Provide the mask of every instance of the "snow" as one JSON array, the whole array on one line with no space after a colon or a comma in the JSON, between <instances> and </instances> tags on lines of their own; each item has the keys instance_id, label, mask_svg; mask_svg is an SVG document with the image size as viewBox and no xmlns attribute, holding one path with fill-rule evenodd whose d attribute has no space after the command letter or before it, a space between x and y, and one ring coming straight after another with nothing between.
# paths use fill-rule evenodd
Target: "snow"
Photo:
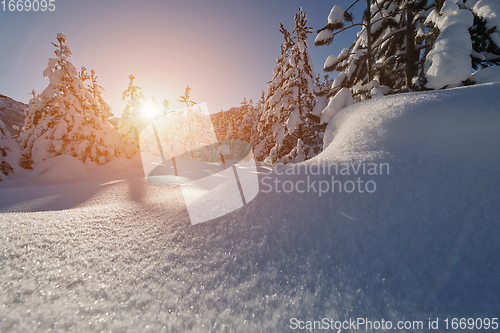
<instances>
[{"instance_id":1,"label":"snow","mask_svg":"<svg viewBox=\"0 0 500 333\"><path fill-rule=\"evenodd\" d=\"M347 74L343 71L338 74L332 83L331 88L333 89L337 87L341 86L341 85L346 78L347 76Z\"/></svg>"},{"instance_id":2,"label":"snow","mask_svg":"<svg viewBox=\"0 0 500 333\"><path fill-rule=\"evenodd\" d=\"M381 97L388 94L390 90L390 87L385 86L381 85L380 84L378 80L374 79L365 86L364 89L369 90L370 90L370 94L372 98L376 98Z\"/></svg>"},{"instance_id":3,"label":"snow","mask_svg":"<svg viewBox=\"0 0 500 333\"><path fill-rule=\"evenodd\" d=\"M137 168L142 170L142 165L141 158L140 154L135 154L132 158L128 159L123 157L118 157L112 160L104 165L99 165L95 163L88 161L84 164L89 172L90 173L97 174L101 174L108 175L115 174L126 171L132 169Z\"/></svg>"},{"instance_id":4,"label":"snow","mask_svg":"<svg viewBox=\"0 0 500 333\"><path fill-rule=\"evenodd\" d=\"M65 34L61 32L62 33L58 33L57 36L58 41L60 39L63 43L67 42L67 38L68 39L66 35Z\"/></svg>"},{"instance_id":5,"label":"snow","mask_svg":"<svg viewBox=\"0 0 500 333\"><path fill-rule=\"evenodd\" d=\"M332 8L330 13L328 17L328 24L335 24L342 23L344 20L344 12L343 8L339 5L334 5Z\"/></svg>"},{"instance_id":6,"label":"snow","mask_svg":"<svg viewBox=\"0 0 500 333\"><path fill-rule=\"evenodd\" d=\"M323 110L327 105L327 99L323 96L317 96L314 101L314 107L311 113L317 116L320 116Z\"/></svg>"},{"instance_id":7,"label":"snow","mask_svg":"<svg viewBox=\"0 0 500 333\"><path fill-rule=\"evenodd\" d=\"M314 41L314 44L317 45L322 45L331 43L334 37L333 33L331 30L325 29L318 33Z\"/></svg>"},{"instance_id":8,"label":"snow","mask_svg":"<svg viewBox=\"0 0 500 333\"><path fill-rule=\"evenodd\" d=\"M0 331L38 332L42 331L221 332L289 332L291 318L306 320L365 318L372 320L420 320L427 324L428 318L446 318L496 318L500 310L500 267L495 264L499 251L498 205L500 116L498 112L500 83L437 91L393 95L357 103L337 113L326 129L336 135L324 152L303 164L271 170L265 165L258 166L262 192L238 211L192 227L181 191L176 188L161 188L148 185L140 169L106 174L91 174L82 182L42 184L28 177L0 182L0 245L2 249L0 271ZM273 181L306 181L306 175L285 174L298 166L309 166L312 171L342 163L389 163L391 172L378 175L334 175L338 181L374 180L377 185L376 193L316 193L275 191ZM330 181L332 176L310 173L310 181Z\"/></svg>"},{"instance_id":9,"label":"snow","mask_svg":"<svg viewBox=\"0 0 500 333\"><path fill-rule=\"evenodd\" d=\"M500 67L496 66L492 66L484 68L480 70L471 75L470 80L476 83L482 84L487 83L491 83L500 82Z\"/></svg>"},{"instance_id":10,"label":"snow","mask_svg":"<svg viewBox=\"0 0 500 333\"><path fill-rule=\"evenodd\" d=\"M326 60L324 64L324 70L327 71L334 69L338 61L336 56L332 55L330 55Z\"/></svg>"},{"instance_id":11,"label":"snow","mask_svg":"<svg viewBox=\"0 0 500 333\"><path fill-rule=\"evenodd\" d=\"M452 87L458 86L471 75L471 61L470 57L472 50L472 44L468 29L473 25L473 14L467 9L460 9L457 4L450 0L445 0L440 16L434 9L429 15L425 22L432 22L438 27L441 32L439 35L427 57L425 65L425 73L428 81L426 85L427 88L438 89L448 86Z\"/></svg>"},{"instance_id":12,"label":"snow","mask_svg":"<svg viewBox=\"0 0 500 333\"><path fill-rule=\"evenodd\" d=\"M84 164L72 156L66 155L61 155L36 164L35 164L33 168L32 176L38 180L42 180L46 182L62 183L79 181L84 179L89 174Z\"/></svg>"},{"instance_id":13,"label":"snow","mask_svg":"<svg viewBox=\"0 0 500 333\"><path fill-rule=\"evenodd\" d=\"M390 87L386 86L377 86L373 88L372 88L370 92L371 97L374 98L378 98L388 94L390 90Z\"/></svg>"},{"instance_id":14,"label":"snow","mask_svg":"<svg viewBox=\"0 0 500 333\"><path fill-rule=\"evenodd\" d=\"M300 115L300 111L298 107L290 114L290 115L285 124L287 128L290 133L294 132L295 129L300 122L301 120Z\"/></svg>"},{"instance_id":15,"label":"snow","mask_svg":"<svg viewBox=\"0 0 500 333\"><path fill-rule=\"evenodd\" d=\"M349 48L346 48L342 49L342 50L338 56L339 61L340 59L344 60L344 58L346 58L349 54Z\"/></svg>"},{"instance_id":16,"label":"snow","mask_svg":"<svg viewBox=\"0 0 500 333\"><path fill-rule=\"evenodd\" d=\"M283 142L285 132L285 128L283 127L281 127L276 136L275 143L276 141L276 146L281 146Z\"/></svg>"},{"instance_id":17,"label":"snow","mask_svg":"<svg viewBox=\"0 0 500 333\"><path fill-rule=\"evenodd\" d=\"M500 3L495 0L467 0L464 5L472 9L478 16L486 21L486 26L487 30L500 27ZM500 44L496 43L498 46Z\"/></svg>"},{"instance_id":18,"label":"snow","mask_svg":"<svg viewBox=\"0 0 500 333\"><path fill-rule=\"evenodd\" d=\"M334 115L343 108L353 104L354 102L351 93L349 89L344 87L334 96L330 98L327 107L323 110L320 121L321 124L329 122L333 115Z\"/></svg>"}]
</instances>

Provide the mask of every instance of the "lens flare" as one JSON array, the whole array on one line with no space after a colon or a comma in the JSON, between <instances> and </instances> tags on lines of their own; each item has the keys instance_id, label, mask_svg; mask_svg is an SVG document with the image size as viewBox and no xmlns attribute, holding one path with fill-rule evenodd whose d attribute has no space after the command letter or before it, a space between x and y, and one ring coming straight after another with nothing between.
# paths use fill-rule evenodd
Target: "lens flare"
<instances>
[{"instance_id":1,"label":"lens flare","mask_svg":"<svg viewBox=\"0 0 500 333\"><path fill-rule=\"evenodd\" d=\"M148 103L144 105L142 109L144 116L150 119L152 119L159 115L160 114L158 106L154 105L150 103Z\"/></svg>"},{"instance_id":2,"label":"lens flare","mask_svg":"<svg viewBox=\"0 0 500 333\"><path fill-rule=\"evenodd\" d=\"M339 211L339 213L340 215L348 218L352 220L356 220L354 218L341 211Z\"/></svg>"}]
</instances>

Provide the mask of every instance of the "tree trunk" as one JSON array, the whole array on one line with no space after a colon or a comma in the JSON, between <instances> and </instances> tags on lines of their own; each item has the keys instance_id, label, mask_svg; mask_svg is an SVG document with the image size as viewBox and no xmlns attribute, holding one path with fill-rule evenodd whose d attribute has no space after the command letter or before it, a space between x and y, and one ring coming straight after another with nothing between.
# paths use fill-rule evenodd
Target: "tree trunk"
<instances>
[{"instance_id":1,"label":"tree trunk","mask_svg":"<svg viewBox=\"0 0 500 333\"><path fill-rule=\"evenodd\" d=\"M367 18L366 28L367 30L367 55L368 77L368 83L372 81L373 80L372 69L372 56L371 52L372 52L371 48L372 44L371 35L371 12L370 8L371 6L371 2L370 0L366 0L368 17Z\"/></svg>"},{"instance_id":2,"label":"tree trunk","mask_svg":"<svg viewBox=\"0 0 500 333\"><path fill-rule=\"evenodd\" d=\"M414 32L414 28L413 23L414 15L408 10L406 13L406 18L407 22L406 27L406 70L405 74L406 86L409 88L413 86L412 80L417 74L417 69L415 55Z\"/></svg>"}]
</instances>

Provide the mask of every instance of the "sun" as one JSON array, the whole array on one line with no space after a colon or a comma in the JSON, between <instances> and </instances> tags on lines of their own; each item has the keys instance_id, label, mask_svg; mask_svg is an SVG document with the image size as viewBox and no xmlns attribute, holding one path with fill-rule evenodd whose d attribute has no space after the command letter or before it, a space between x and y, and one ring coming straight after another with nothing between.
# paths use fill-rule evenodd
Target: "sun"
<instances>
[{"instance_id":1,"label":"sun","mask_svg":"<svg viewBox=\"0 0 500 333\"><path fill-rule=\"evenodd\" d=\"M160 114L160 110L158 105L155 105L151 103L147 103L143 106L142 111L143 109L143 115L147 118L151 119L154 118Z\"/></svg>"}]
</instances>

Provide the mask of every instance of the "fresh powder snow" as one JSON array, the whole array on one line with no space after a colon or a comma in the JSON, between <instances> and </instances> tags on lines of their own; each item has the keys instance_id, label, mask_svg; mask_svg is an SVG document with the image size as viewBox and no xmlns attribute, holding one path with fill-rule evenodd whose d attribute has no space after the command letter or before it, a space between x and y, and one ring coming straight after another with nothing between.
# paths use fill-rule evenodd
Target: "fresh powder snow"
<instances>
[{"instance_id":1,"label":"fresh powder snow","mask_svg":"<svg viewBox=\"0 0 500 333\"><path fill-rule=\"evenodd\" d=\"M289 332L292 318L303 320L346 320L360 318L376 321L422 320L426 326L429 318L495 318L500 310L500 267L494 263L498 255L499 177L500 101L498 83L435 91L386 96L348 106L334 114L326 130L325 152L301 164L273 169L266 165L259 165L260 194L240 210L192 227L180 189L151 186L145 180L139 160L123 160L129 167L111 172L95 172L105 166L87 164L88 175L84 180L64 183L41 181L27 175L0 182L0 244L2 249L0 271L0 331L25 332L41 331L268 332ZM348 193L344 185L358 180L376 183L376 188ZM389 165L369 175L362 170L370 164ZM338 174L333 170L342 163L348 163L350 174ZM332 183L332 176L343 185L327 192L326 185ZM298 191L287 192L290 184L296 184Z\"/></svg>"}]
</instances>

